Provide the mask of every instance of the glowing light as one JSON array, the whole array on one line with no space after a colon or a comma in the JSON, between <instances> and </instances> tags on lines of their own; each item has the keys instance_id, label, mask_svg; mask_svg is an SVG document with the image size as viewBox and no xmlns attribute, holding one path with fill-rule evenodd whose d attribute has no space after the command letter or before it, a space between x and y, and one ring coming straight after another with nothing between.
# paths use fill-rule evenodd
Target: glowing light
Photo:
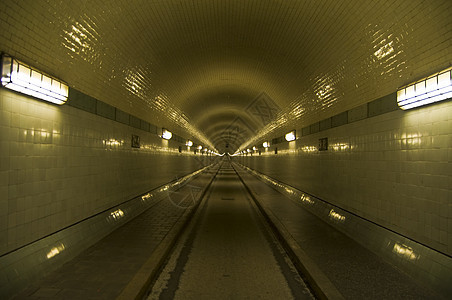
<instances>
[{"instance_id":1,"label":"glowing light","mask_svg":"<svg viewBox=\"0 0 452 300\"><path fill-rule=\"evenodd\" d=\"M265 142L262 144L264 148L266 148L270 147L270 143L266 141L267 142Z\"/></svg>"},{"instance_id":2,"label":"glowing light","mask_svg":"<svg viewBox=\"0 0 452 300\"><path fill-rule=\"evenodd\" d=\"M395 243L392 252L394 253L398 256L408 260L415 260L419 258L421 256L419 255L414 253L413 249L403 244Z\"/></svg>"},{"instance_id":3,"label":"glowing light","mask_svg":"<svg viewBox=\"0 0 452 300\"><path fill-rule=\"evenodd\" d=\"M187 140L186 145L186 146L190 147L193 146L193 142L191 140Z\"/></svg>"},{"instance_id":4,"label":"glowing light","mask_svg":"<svg viewBox=\"0 0 452 300\"><path fill-rule=\"evenodd\" d=\"M397 92L397 99L398 105L401 109L405 110L441 101L452 98L452 89L451 68L443 71L401 88Z\"/></svg>"},{"instance_id":5,"label":"glowing light","mask_svg":"<svg viewBox=\"0 0 452 300\"><path fill-rule=\"evenodd\" d=\"M163 129L162 132L162 138L168 140L170 140L172 137L172 133L166 129Z\"/></svg>"},{"instance_id":6,"label":"glowing light","mask_svg":"<svg viewBox=\"0 0 452 300\"><path fill-rule=\"evenodd\" d=\"M344 222L346 218L346 217L340 214L335 211L333 210L335 209L331 209L328 216L332 219L335 220L342 222Z\"/></svg>"},{"instance_id":7,"label":"glowing light","mask_svg":"<svg viewBox=\"0 0 452 300\"><path fill-rule=\"evenodd\" d=\"M294 130L290 132L285 135L286 142L287 141L292 141L296 139L295 130Z\"/></svg>"},{"instance_id":8,"label":"glowing light","mask_svg":"<svg viewBox=\"0 0 452 300\"><path fill-rule=\"evenodd\" d=\"M197 148L198 150L202 150L203 148L202 144L201 146L200 144Z\"/></svg>"},{"instance_id":9,"label":"glowing light","mask_svg":"<svg viewBox=\"0 0 452 300\"><path fill-rule=\"evenodd\" d=\"M51 249L47 254L47 259L50 259L59 254L66 249L63 243L61 243L57 246L52 248Z\"/></svg>"},{"instance_id":10,"label":"glowing light","mask_svg":"<svg viewBox=\"0 0 452 300\"><path fill-rule=\"evenodd\" d=\"M252 149L255 151L257 151L259 149L255 146L254 145Z\"/></svg>"},{"instance_id":11,"label":"glowing light","mask_svg":"<svg viewBox=\"0 0 452 300\"><path fill-rule=\"evenodd\" d=\"M3 54L2 59L2 74L1 81L3 86L9 89L28 95L59 105L66 103L68 96L68 86L60 80L56 79L28 66L9 56Z\"/></svg>"}]
</instances>

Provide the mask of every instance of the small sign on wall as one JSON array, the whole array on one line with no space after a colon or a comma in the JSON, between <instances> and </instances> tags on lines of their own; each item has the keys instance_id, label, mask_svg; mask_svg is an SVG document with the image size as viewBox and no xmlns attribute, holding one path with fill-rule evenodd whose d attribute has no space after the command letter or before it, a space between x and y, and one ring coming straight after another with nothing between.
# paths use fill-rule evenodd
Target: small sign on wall
<instances>
[{"instance_id":1,"label":"small sign on wall","mask_svg":"<svg viewBox=\"0 0 452 300\"><path fill-rule=\"evenodd\" d=\"M140 137L136 135L132 135L131 146L133 148L140 148Z\"/></svg>"},{"instance_id":2,"label":"small sign on wall","mask_svg":"<svg viewBox=\"0 0 452 300\"><path fill-rule=\"evenodd\" d=\"M328 149L328 138L323 138L319 139L319 151L327 151Z\"/></svg>"}]
</instances>

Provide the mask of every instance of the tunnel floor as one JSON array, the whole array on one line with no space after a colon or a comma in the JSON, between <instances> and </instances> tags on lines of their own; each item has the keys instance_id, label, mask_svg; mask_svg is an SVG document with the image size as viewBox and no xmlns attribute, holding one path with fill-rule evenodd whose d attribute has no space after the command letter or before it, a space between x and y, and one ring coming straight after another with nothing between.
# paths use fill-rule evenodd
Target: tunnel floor
<instances>
[{"instance_id":1,"label":"tunnel floor","mask_svg":"<svg viewBox=\"0 0 452 300\"><path fill-rule=\"evenodd\" d=\"M313 297L287 256L267 227L264 220L243 186L235 171L229 163L225 163L220 169L218 174L205 201L167 263L160 276L153 286L148 299L313 299Z\"/></svg>"}]
</instances>

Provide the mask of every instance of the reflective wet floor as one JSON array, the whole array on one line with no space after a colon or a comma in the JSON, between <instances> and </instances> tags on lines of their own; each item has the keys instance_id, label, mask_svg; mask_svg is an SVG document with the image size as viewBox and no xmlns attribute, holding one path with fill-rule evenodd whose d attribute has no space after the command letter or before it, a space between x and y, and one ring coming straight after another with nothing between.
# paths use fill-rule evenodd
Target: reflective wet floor
<instances>
[{"instance_id":1,"label":"reflective wet floor","mask_svg":"<svg viewBox=\"0 0 452 300\"><path fill-rule=\"evenodd\" d=\"M313 299L312 295L288 258L283 250L268 229L265 221L252 201L231 165L226 162L221 168L207 196L176 247L159 277L152 287L148 299Z\"/></svg>"}]
</instances>

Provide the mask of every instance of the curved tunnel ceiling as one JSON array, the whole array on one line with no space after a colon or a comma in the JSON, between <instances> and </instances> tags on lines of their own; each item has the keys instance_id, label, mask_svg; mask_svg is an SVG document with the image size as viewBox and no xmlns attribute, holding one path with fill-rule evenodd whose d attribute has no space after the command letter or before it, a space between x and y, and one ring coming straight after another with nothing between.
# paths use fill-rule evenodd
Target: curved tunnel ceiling
<instances>
[{"instance_id":1,"label":"curved tunnel ceiling","mask_svg":"<svg viewBox=\"0 0 452 300\"><path fill-rule=\"evenodd\" d=\"M2 50L68 82L70 86L154 124L169 128L178 134L222 151L232 152L249 144L280 135L286 130L305 126L393 92L400 86L451 65L452 28L451 21L452 1L389 0L385 1L340 1L332 0L310 1L296 0L274 1L255 0L233 1L226 0L86 1L3 1L1 12L17 12L17 20L1 17L0 43ZM17 49L16 44L27 45L22 49ZM434 55L425 49L435 49Z\"/></svg>"}]
</instances>

